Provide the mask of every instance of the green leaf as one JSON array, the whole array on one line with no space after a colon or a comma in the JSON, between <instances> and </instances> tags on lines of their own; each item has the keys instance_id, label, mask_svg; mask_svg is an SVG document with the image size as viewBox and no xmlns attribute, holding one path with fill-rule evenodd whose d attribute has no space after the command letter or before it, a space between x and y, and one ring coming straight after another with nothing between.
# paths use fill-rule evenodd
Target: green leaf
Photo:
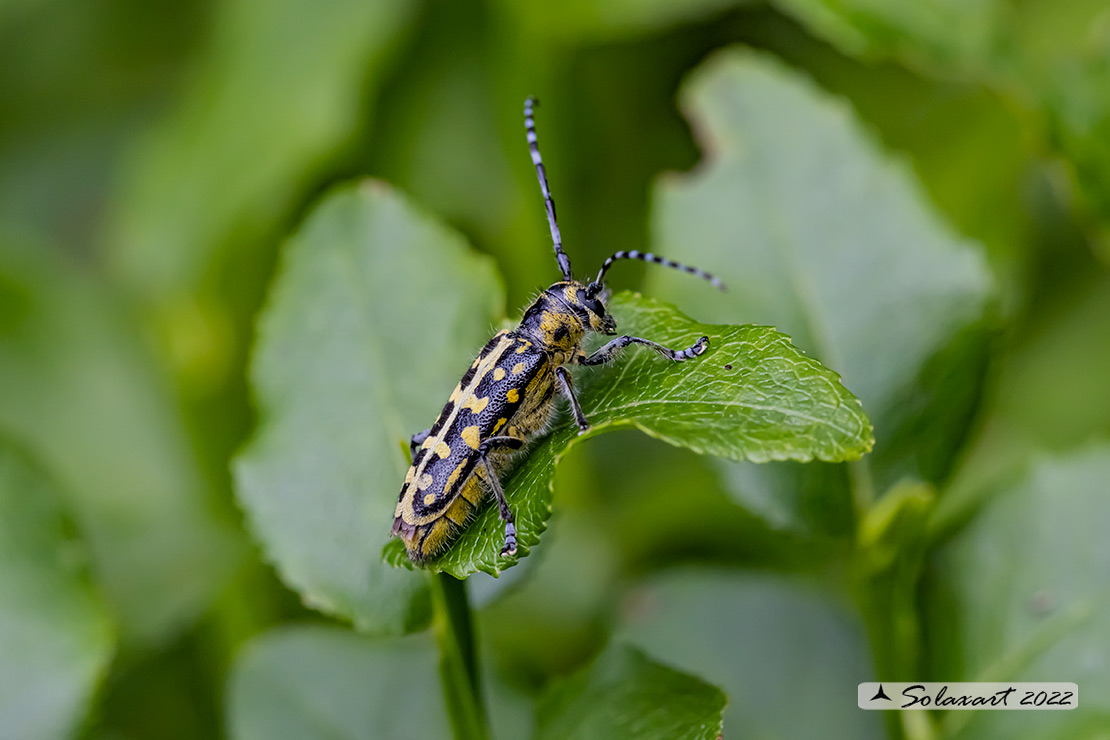
<instances>
[{"instance_id":1,"label":"green leaf","mask_svg":"<svg viewBox=\"0 0 1110 740\"><path fill-rule=\"evenodd\" d=\"M215 511L173 396L160 377L132 319L117 304L104 284L64 261L49 247L0 237L0 423L56 475L61 494L80 525L92 551L93 568L119 620L124 639L144 642L163 640L197 617L224 587L246 551L240 537Z\"/></svg>"},{"instance_id":2,"label":"green leaf","mask_svg":"<svg viewBox=\"0 0 1110 740\"><path fill-rule=\"evenodd\" d=\"M694 677L656 663L635 649L619 646L607 649L590 668L554 686L538 708L536 740L579 740L619 738L623 740L716 740L722 733L721 715L727 702L725 695L718 689Z\"/></svg>"},{"instance_id":3,"label":"green leaf","mask_svg":"<svg viewBox=\"0 0 1110 740\"><path fill-rule=\"evenodd\" d=\"M283 263L260 321L251 375L261 418L256 436L234 465L237 492L256 536L284 579L309 605L353 620L361 629L393 633L420 625L427 617L426 582L420 575L386 566L380 552L389 537L393 512L408 464L398 444L429 425L476 352L488 339L503 310L504 293L490 260L471 253L461 238L415 210L382 183L368 182L331 193L315 210L286 248Z\"/></svg>"},{"instance_id":4,"label":"green leaf","mask_svg":"<svg viewBox=\"0 0 1110 740\"><path fill-rule=\"evenodd\" d=\"M946 485L930 527L934 537L962 523L1002 484L1023 473L1032 457L1040 452L1063 453L1110 434L1110 403L1107 399L1106 377L1110 377L1110 354L1090 351L1092 347L1110 346L1110 275L1102 274L1071 286L1059 300L1042 304L1029 333L995 361L992 392L987 400L976 433L962 454L960 465Z\"/></svg>"},{"instance_id":5,"label":"green leaf","mask_svg":"<svg viewBox=\"0 0 1110 740\"><path fill-rule=\"evenodd\" d=\"M1103 92L1110 81L1110 51L1103 28L1106 6L1101 0L1077 0L1063 4L1041 0L1010 4L999 0L776 0L776 5L797 18L806 28L847 54L868 59L894 57L926 74L969 79L988 84L1045 119L1034 123L1060 153L1081 188L1080 199L1105 221L1110 211L1110 148L1106 144L1110 110ZM1105 241L1105 228L1099 236Z\"/></svg>"},{"instance_id":6,"label":"green leaf","mask_svg":"<svg viewBox=\"0 0 1110 740\"><path fill-rule=\"evenodd\" d=\"M655 195L653 251L717 272L731 288L724 300L672 270L650 271L647 292L667 298L705 321L747 321L775 326L790 334L795 343L841 374L846 385L859 395L874 424L879 445L869 464L882 486L906 474L919 474L916 447L889 457L883 446L905 425L920 422L908 401L922 392L921 375L927 367L931 378L944 378L960 366L929 367L932 359L982 313L992 285L979 251L950 232L931 212L912 176L899 164L884 157L843 104L819 92L813 85L768 56L731 49L707 61L684 86L682 100L706 159L692 173L661 179ZM799 524L807 518L797 510L790 518Z\"/></svg>"},{"instance_id":7,"label":"green leaf","mask_svg":"<svg viewBox=\"0 0 1110 740\"><path fill-rule=\"evenodd\" d=\"M984 511L939 552L924 603L930 606L925 654L931 659L930 674L947 681L1070 681L1082 687L1079 708L1059 718L1037 711L1015 716L1008 712L952 712L942 718L943 726L957 737L981 740L1000 738L1094 738L1104 735L1110 703L1110 577L1110 553L1105 532L1110 513L1105 481L1110 480L1110 447L1101 444L1067 456L1035 458L1026 475L997 491Z\"/></svg>"},{"instance_id":8,"label":"green leaf","mask_svg":"<svg viewBox=\"0 0 1110 740\"><path fill-rule=\"evenodd\" d=\"M310 184L303 178L320 169L355 132L366 105L384 76L386 59L411 17L412 5L401 0L314 2L310 0L233 0L217 5L210 45L178 108L142 142L128 171L108 240L118 270L138 294L157 297L192 288L213 266L213 258L229 246L240 246L265 234Z\"/></svg>"},{"instance_id":9,"label":"green leaf","mask_svg":"<svg viewBox=\"0 0 1110 740\"><path fill-rule=\"evenodd\" d=\"M390 640L372 640L337 628L301 627L274 630L250 642L238 656L229 681L228 712L229 736L235 740L373 740L379 738L448 738L451 734L442 705L434 647L426 635Z\"/></svg>"},{"instance_id":10,"label":"green leaf","mask_svg":"<svg viewBox=\"0 0 1110 740\"><path fill-rule=\"evenodd\" d=\"M925 70L954 74L975 70L985 73L1002 60L1005 38L1003 34L1008 8L1001 0L776 0L775 5L796 17L814 34L826 39L848 54L872 58L894 56Z\"/></svg>"},{"instance_id":11,"label":"green leaf","mask_svg":"<svg viewBox=\"0 0 1110 740\"><path fill-rule=\"evenodd\" d=\"M0 656L0 737L33 740L71 736L79 726L110 659L114 643L113 627L104 601L90 583L84 544L76 535L51 484L5 444L0 444Z\"/></svg>"},{"instance_id":12,"label":"green leaf","mask_svg":"<svg viewBox=\"0 0 1110 740\"><path fill-rule=\"evenodd\" d=\"M1067 165L1081 187L1084 203L1099 213L1103 223L1102 240L1103 258L1110 260L1106 242L1108 230L1105 225L1110 219L1110 107L1105 92L1110 82L1110 43L1103 38L1096 48L1057 64L1049 77L1043 97L1048 113L1049 133L1054 144L1067 159Z\"/></svg>"},{"instance_id":13,"label":"green leaf","mask_svg":"<svg viewBox=\"0 0 1110 740\"><path fill-rule=\"evenodd\" d=\"M537 543L551 510L551 484L556 462L578 441L605 431L633 427L668 443L705 454L756 462L776 460L856 460L872 447L871 429L857 399L844 389L836 375L793 346L789 338L769 327L708 325L694 322L673 307L624 292L612 298L609 308L621 332L652 339L670 347L687 347L706 334L711 344L704 356L677 364L641 348L629 348L611 367L579 368L575 375L576 389L592 430L583 437L568 416L528 452L526 459L504 479L504 490L514 510L521 558ZM515 560L500 557L504 528L492 506L479 514L449 551L429 566L463 578L477 570L495 574ZM392 544L387 555L393 563L403 563L402 551Z\"/></svg>"},{"instance_id":14,"label":"green leaf","mask_svg":"<svg viewBox=\"0 0 1110 740\"><path fill-rule=\"evenodd\" d=\"M166 105L167 90L180 77L181 64L205 29L210 10L184 1L159 4L158 13L144 14L142 9L113 7L110 3L73 1L3 0L0 4L0 145L0 221L17 224L54 242L65 244L89 258L95 253L104 199L118 172L120 154L128 149L142 125Z\"/></svg>"},{"instance_id":15,"label":"green leaf","mask_svg":"<svg viewBox=\"0 0 1110 740\"><path fill-rule=\"evenodd\" d=\"M513 16L513 22L534 34L545 44L554 41L577 43L596 43L640 37L675 25L693 23L721 14L731 8L752 4L752 0L614 0L600 4L589 0L571 0L564 2L543 1L534 3L519 3L503 0L500 4L505 11Z\"/></svg>"},{"instance_id":16,"label":"green leaf","mask_svg":"<svg viewBox=\"0 0 1110 740\"><path fill-rule=\"evenodd\" d=\"M406 466L397 442L429 425L468 361L489 335L504 296L488 262L469 255L459 238L416 213L378 184L338 191L321 206L289 246L286 262L260 326L252 376L261 409L260 432L235 466L239 493L255 530L285 580L313 606L354 619L363 629L395 631L422 621L413 601L423 593L424 583L412 574L385 568L379 559ZM631 425L666 441L704 453L760 461L776 459L856 459L871 447L870 427L856 399L840 385L835 375L793 347L786 336L765 327L718 327L696 324L670 307L620 295L611 306L623 329L674 346L688 346L705 333L713 347L695 362L671 363L650 352L630 350L614 366L581 373L581 399L596 431ZM550 513L552 466L578 431L565 422L535 447L505 485L517 518L522 555L536 543ZM496 573L509 562L499 558L503 529L493 508L485 510L435 568L462 578L478 570ZM407 562L396 541L387 548L392 562Z\"/></svg>"},{"instance_id":17,"label":"green leaf","mask_svg":"<svg viewBox=\"0 0 1110 740\"><path fill-rule=\"evenodd\" d=\"M850 698L858 682L874 680L868 647L856 616L813 588L774 576L683 568L658 577L629 594L618 638L643 647L648 653L680 670L688 671L720 687L730 699L724 719L725 737L783 740L820 737L832 740L876 740L885 736L878 713L859 711Z\"/></svg>"},{"instance_id":18,"label":"green leaf","mask_svg":"<svg viewBox=\"0 0 1110 740\"><path fill-rule=\"evenodd\" d=\"M721 482L731 501L739 503L773 530L803 533L807 535L847 536L854 530L855 522L848 493L850 479L844 466L821 463L801 463L787 462L761 466L754 466L718 460L714 466Z\"/></svg>"}]
</instances>

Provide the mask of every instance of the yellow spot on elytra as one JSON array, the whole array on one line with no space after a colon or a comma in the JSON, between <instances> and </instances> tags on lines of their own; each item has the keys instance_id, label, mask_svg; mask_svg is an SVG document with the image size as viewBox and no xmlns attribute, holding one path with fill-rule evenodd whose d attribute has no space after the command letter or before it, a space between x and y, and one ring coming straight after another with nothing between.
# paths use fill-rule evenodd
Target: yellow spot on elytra
<instances>
[{"instance_id":1,"label":"yellow spot on elytra","mask_svg":"<svg viewBox=\"0 0 1110 740\"><path fill-rule=\"evenodd\" d=\"M435 446L435 454L437 454L439 458L443 459L448 458L451 452L449 445L441 440Z\"/></svg>"},{"instance_id":2,"label":"yellow spot on elytra","mask_svg":"<svg viewBox=\"0 0 1110 740\"><path fill-rule=\"evenodd\" d=\"M499 381L503 379L506 373L502 368L499 367L494 370L493 375L495 381Z\"/></svg>"},{"instance_id":3,"label":"yellow spot on elytra","mask_svg":"<svg viewBox=\"0 0 1110 740\"><path fill-rule=\"evenodd\" d=\"M523 372L525 368L525 364L523 363L518 363L513 367L512 372L514 375L519 374Z\"/></svg>"},{"instance_id":4,"label":"yellow spot on elytra","mask_svg":"<svg viewBox=\"0 0 1110 740\"><path fill-rule=\"evenodd\" d=\"M503 425L507 422L507 418L499 418L494 427L492 431L494 433L498 432Z\"/></svg>"},{"instance_id":5,"label":"yellow spot on elytra","mask_svg":"<svg viewBox=\"0 0 1110 740\"><path fill-rule=\"evenodd\" d=\"M435 494L429 493L424 496L423 502L424 501L425 506L430 506L435 502L436 498Z\"/></svg>"},{"instance_id":6,"label":"yellow spot on elytra","mask_svg":"<svg viewBox=\"0 0 1110 740\"><path fill-rule=\"evenodd\" d=\"M436 437L428 436L421 445L422 449L429 449L433 447L436 443Z\"/></svg>"},{"instance_id":7,"label":"yellow spot on elytra","mask_svg":"<svg viewBox=\"0 0 1110 740\"><path fill-rule=\"evenodd\" d=\"M487 405L489 400L488 397L478 398L472 395L463 402L461 407L469 409L476 414L481 412Z\"/></svg>"},{"instance_id":8,"label":"yellow spot on elytra","mask_svg":"<svg viewBox=\"0 0 1110 740\"><path fill-rule=\"evenodd\" d=\"M406 474L405 483L407 485L411 483L415 476L415 468L410 466Z\"/></svg>"},{"instance_id":9,"label":"yellow spot on elytra","mask_svg":"<svg viewBox=\"0 0 1110 740\"><path fill-rule=\"evenodd\" d=\"M511 403L516 403L519 399L519 394L518 390L514 388L507 391L506 396L507 400Z\"/></svg>"},{"instance_id":10,"label":"yellow spot on elytra","mask_svg":"<svg viewBox=\"0 0 1110 740\"><path fill-rule=\"evenodd\" d=\"M445 491L449 491L458 479L461 474L466 462L462 461L452 472L447 479L445 487Z\"/></svg>"},{"instance_id":11,"label":"yellow spot on elytra","mask_svg":"<svg viewBox=\"0 0 1110 740\"><path fill-rule=\"evenodd\" d=\"M478 449L479 445L479 426L469 426L462 430L460 435L466 444L473 449Z\"/></svg>"},{"instance_id":12,"label":"yellow spot on elytra","mask_svg":"<svg viewBox=\"0 0 1110 740\"><path fill-rule=\"evenodd\" d=\"M521 345L517 348L516 353L520 354L525 352L531 347L531 343L525 340L526 341L522 341Z\"/></svg>"},{"instance_id":13,"label":"yellow spot on elytra","mask_svg":"<svg viewBox=\"0 0 1110 740\"><path fill-rule=\"evenodd\" d=\"M432 485L433 481L433 477L427 473L423 473L420 477L417 482L417 488L420 490L425 490Z\"/></svg>"},{"instance_id":14,"label":"yellow spot on elytra","mask_svg":"<svg viewBox=\"0 0 1110 740\"><path fill-rule=\"evenodd\" d=\"M456 403L461 395L461 389L459 385L456 385L451 394L448 400L452 403Z\"/></svg>"}]
</instances>

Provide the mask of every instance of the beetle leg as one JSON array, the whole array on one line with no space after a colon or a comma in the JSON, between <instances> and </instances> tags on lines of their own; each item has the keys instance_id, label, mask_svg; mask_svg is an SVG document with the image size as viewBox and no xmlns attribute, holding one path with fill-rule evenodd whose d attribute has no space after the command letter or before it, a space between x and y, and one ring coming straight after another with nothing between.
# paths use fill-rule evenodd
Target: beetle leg
<instances>
[{"instance_id":1,"label":"beetle leg","mask_svg":"<svg viewBox=\"0 0 1110 740\"><path fill-rule=\"evenodd\" d=\"M426 429L411 436L410 443L411 456L414 460L417 452L422 444L430 435L431 429Z\"/></svg>"},{"instance_id":2,"label":"beetle leg","mask_svg":"<svg viewBox=\"0 0 1110 740\"><path fill-rule=\"evenodd\" d=\"M515 554L517 549L516 531L513 514L508 504L497 474L488 460L488 454L493 450L498 448L519 449L524 445L524 440L510 436L495 436L482 441L479 446L477 452L486 469L488 483L498 504L500 516L505 523L505 536L504 545L500 553L503 556Z\"/></svg>"},{"instance_id":3,"label":"beetle leg","mask_svg":"<svg viewBox=\"0 0 1110 740\"><path fill-rule=\"evenodd\" d=\"M650 340L632 336L626 335L615 338L589 356L578 360L581 365L596 365L603 364L613 359L630 344L639 344L647 347L674 361L683 361L702 355L709 345L708 337L704 336L688 348L680 350L673 350Z\"/></svg>"},{"instance_id":4,"label":"beetle leg","mask_svg":"<svg viewBox=\"0 0 1110 740\"><path fill-rule=\"evenodd\" d=\"M565 367L560 366L555 369L556 376L560 384L560 388L569 401L576 421L580 429L579 434L585 433L591 427L582 410L573 388L570 375Z\"/></svg>"}]
</instances>

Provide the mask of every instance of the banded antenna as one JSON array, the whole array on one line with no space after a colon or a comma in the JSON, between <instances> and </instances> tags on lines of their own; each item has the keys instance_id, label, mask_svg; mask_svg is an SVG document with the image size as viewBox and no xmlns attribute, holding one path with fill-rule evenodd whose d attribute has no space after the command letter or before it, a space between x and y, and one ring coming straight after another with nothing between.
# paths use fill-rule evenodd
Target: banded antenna
<instances>
[{"instance_id":1,"label":"banded antenna","mask_svg":"<svg viewBox=\"0 0 1110 740\"><path fill-rule=\"evenodd\" d=\"M725 284L717 277L698 268L682 264L651 253L645 253L634 250L629 251L618 251L606 259L601 268L595 281L588 286L588 292L595 295L602 289L604 275L614 262L624 259L632 259L661 265L666 267L680 270L704 279L723 292L727 290Z\"/></svg>"},{"instance_id":2,"label":"banded antenna","mask_svg":"<svg viewBox=\"0 0 1110 740\"><path fill-rule=\"evenodd\" d=\"M533 108L538 105L538 101L530 96L526 99L524 107L525 123L527 141L545 202L548 220L558 265L563 277L567 281L573 280L569 258L563 250L560 233L557 223L555 205L549 189L545 170L539 150L533 115Z\"/></svg>"}]
</instances>

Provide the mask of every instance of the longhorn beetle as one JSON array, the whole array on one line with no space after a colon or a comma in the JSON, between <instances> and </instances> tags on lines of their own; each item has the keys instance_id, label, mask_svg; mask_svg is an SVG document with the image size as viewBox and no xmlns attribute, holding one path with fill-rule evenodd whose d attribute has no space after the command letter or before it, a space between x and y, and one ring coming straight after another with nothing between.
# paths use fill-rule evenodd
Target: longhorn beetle
<instances>
[{"instance_id":1,"label":"longhorn beetle","mask_svg":"<svg viewBox=\"0 0 1110 740\"><path fill-rule=\"evenodd\" d=\"M419 565L441 552L460 534L489 491L493 495L506 528L502 556L516 554L517 542L514 518L499 480L512 454L543 433L555 409L556 391L567 398L581 434L589 429L566 367L570 363L592 366L611 361L630 344L641 344L672 360L685 361L705 353L709 343L705 335L685 349L673 350L647 339L626 335L617 337L588 356L581 348L586 331L615 335L615 319L605 311L608 297L603 280L612 264L621 259L634 259L681 270L703 278L723 291L722 281L707 272L640 251L619 251L607 258L593 281L587 284L575 280L561 241L554 204L539 151L533 117L534 99L529 97L524 106L526 137L544 199L556 260L563 278L541 293L526 310L517 328L499 333L485 345L454 389L433 426L411 437L412 459L396 505L392 534L401 536L411 560Z\"/></svg>"}]
</instances>

